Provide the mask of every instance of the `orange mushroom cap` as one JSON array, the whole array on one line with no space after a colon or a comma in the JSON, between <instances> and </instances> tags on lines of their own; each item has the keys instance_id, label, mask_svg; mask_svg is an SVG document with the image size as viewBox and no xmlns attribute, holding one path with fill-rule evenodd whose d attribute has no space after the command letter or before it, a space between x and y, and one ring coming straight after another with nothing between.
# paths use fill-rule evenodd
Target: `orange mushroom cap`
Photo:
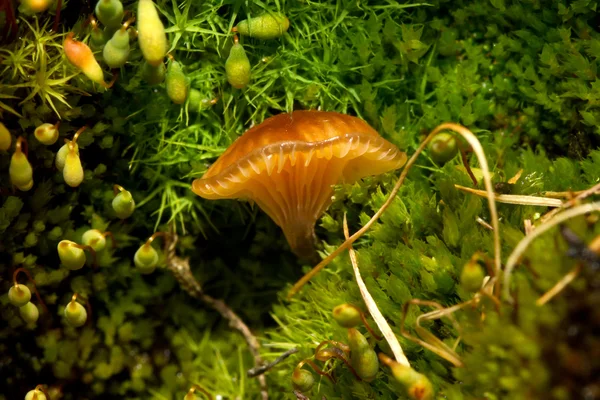
<instances>
[{"instance_id":1,"label":"orange mushroom cap","mask_svg":"<svg viewBox=\"0 0 600 400\"><path fill-rule=\"evenodd\" d=\"M267 118L263 123L252 128L235 141L208 170L202 178L193 180L192 191L205 199L228 199L243 198L252 200L281 227L292 249L298 256L305 257L314 254L314 225L332 201L333 185L341 183L350 183L367 176L381 174L401 167L407 162L406 154L384 139L364 121L358 118L334 112L310 111L296 111Z\"/></svg>"}]
</instances>

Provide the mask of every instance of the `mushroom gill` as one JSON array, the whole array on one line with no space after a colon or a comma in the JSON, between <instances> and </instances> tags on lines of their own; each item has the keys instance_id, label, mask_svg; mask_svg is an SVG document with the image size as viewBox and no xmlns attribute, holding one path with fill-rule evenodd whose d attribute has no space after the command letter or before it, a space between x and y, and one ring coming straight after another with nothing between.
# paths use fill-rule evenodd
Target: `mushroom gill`
<instances>
[{"instance_id":1,"label":"mushroom gill","mask_svg":"<svg viewBox=\"0 0 600 400\"><path fill-rule=\"evenodd\" d=\"M406 154L384 139L364 121L358 118L334 112L310 111L296 111L267 118L263 123L250 129L235 141L207 171L202 178L193 180L192 191L205 199L232 199L239 198L252 200L281 227L293 251L300 257L311 257L315 255L314 240L314 224L330 204L334 185L340 183L350 183L367 176L376 175L402 167L406 161Z\"/></svg>"}]
</instances>

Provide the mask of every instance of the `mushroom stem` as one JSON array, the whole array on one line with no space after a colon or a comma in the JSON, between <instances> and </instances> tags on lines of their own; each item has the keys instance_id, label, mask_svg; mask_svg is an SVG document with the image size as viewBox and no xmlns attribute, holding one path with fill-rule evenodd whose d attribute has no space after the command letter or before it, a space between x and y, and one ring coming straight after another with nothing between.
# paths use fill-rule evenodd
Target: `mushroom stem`
<instances>
[{"instance_id":1,"label":"mushroom stem","mask_svg":"<svg viewBox=\"0 0 600 400\"><path fill-rule=\"evenodd\" d=\"M296 226L295 226L287 232L284 232L292 250L299 258L307 262L314 263L320 261L315 247L316 237L314 231L314 226L301 222Z\"/></svg>"}]
</instances>

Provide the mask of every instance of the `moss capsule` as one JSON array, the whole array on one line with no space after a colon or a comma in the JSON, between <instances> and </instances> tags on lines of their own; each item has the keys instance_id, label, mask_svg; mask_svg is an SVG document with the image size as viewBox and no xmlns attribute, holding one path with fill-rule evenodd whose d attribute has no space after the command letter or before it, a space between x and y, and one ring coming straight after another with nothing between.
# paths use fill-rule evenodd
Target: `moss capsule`
<instances>
[{"instance_id":1,"label":"moss capsule","mask_svg":"<svg viewBox=\"0 0 600 400\"><path fill-rule=\"evenodd\" d=\"M84 306L77 302L77 294L74 294L71 301L67 305L64 310L64 315L68 323L72 326L77 328L83 326L87 320L87 312Z\"/></svg>"},{"instance_id":2,"label":"moss capsule","mask_svg":"<svg viewBox=\"0 0 600 400\"><path fill-rule=\"evenodd\" d=\"M148 84L153 85L160 84L165 80L166 70L164 63L160 63L156 66L151 65L145 60L141 70L142 77Z\"/></svg>"},{"instance_id":3,"label":"moss capsule","mask_svg":"<svg viewBox=\"0 0 600 400\"><path fill-rule=\"evenodd\" d=\"M92 29L90 34L89 45L93 51L97 51L101 50L108 40L104 31L98 27L98 24L96 20L92 18L90 22Z\"/></svg>"},{"instance_id":4,"label":"moss capsule","mask_svg":"<svg viewBox=\"0 0 600 400\"><path fill-rule=\"evenodd\" d=\"M438 134L433 138L429 144L429 150L432 160L436 163L440 165L444 164L456 156L458 152L458 148L456 139L454 135L449 133L442 132Z\"/></svg>"},{"instance_id":5,"label":"moss capsule","mask_svg":"<svg viewBox=\"0 0 600 400\"><path fill-rule=\"evenodd\" d=\"M168 48L168 44L164 26L161 20L154 4L152 0L139 0L138 7L138 21L137 25L138 33L138 42L144 58L150 65L157 66L164 61Z\"/></svg>"},{"instance_id":6,"label":"moss capsule","mask_svg":"<svg viewBox=\"0 0 600 400\"><path fill-rule=\"evenodd\" d=\"M175 60L171 60L167 68L166 77L166 90L169 97L175 104L183 104L187 98L189 89L187 79L183 71L181 64Z\"/></svg>"},{"instance_id":7,"label":"moss capsule","mask_svg":"<svg viewBox=\"0 0 600 400\"><path fill-rule=\"evenodd\" d=\"M361 314L359 310L355 307L349 304L342 304L337 306L333 310L333 316L337 323L341 326L346 328L350 328L355 327L361 323Z\"/></svg>"},{"instance_id":8,"label":"moss capsule","mask_svg":"<svg viewBox=\"0 0 600 400\"><path fill-rule=\"evenodd\" d=\"M131 20L125 23L122 27L115 32L111 39L106 42L103 51L103 58L107 65L112 68L121 68L127 61L129 56L130 50L128 26L131 22Z\"/></svg>"},{"instance_id":9,"label":"moss capsule","mask_svg":"<svg viewBox=\"0 0 600 400\"><path fill-rule=\"evenodd\" d=\"M366 382L370 382L375 379L379 369L379 363L376 352L371 348L367 340L359 331L354 328L350 328L348 331L348 343L351 353L350 358L351 364L359 377Z\"/></svg>"},{"instance_id":10,"label":"moss capsule","mask_svg":"<svg viewBox=\"0 0 600 400\"><path fill-rule=\"evenodd\" d=\"M83 247L71 241L67 240L62 240L57 247L58 252L61 262L67 269L72 270L76 270L81 269L85 265L86 259L85 253L82 247Z\"/></svg>"},{"instance_id":11,"label":"moss capsule","mask_svg":"<svg viewBox=\"0 0 600 400\"><path fill-rule=\"evenodd\" d=\"M466 290L472 292L476 292L482 287L483 281L485 277L485 273L483 269L476 260L472 259L465 264L461 273L460 280L461 286Z\"/></svg>"},{"instance_id":12,"label":"moss capsule","mask_svg":"<svg viewBox=\"0 0 600 400\"><path fill-rule=\"evenodd\" d=\"M52 4L55 0L21 0L21 4L24 9L24 11L34 13L38 13L46 11Z\"/></svg>"},{"instance_id":13,"label":"moss capsule","mask_svg":"<svg viewBox=\"0 0 600 400\"><path fill-rule=\"evenodd\" d=\"M152 273L155 269L158 263L159 257L158 252L147 242L139 248L136 252L134 256L134 263L137 268L141 273L146 274Z\"/></svg>"},{"instance_id":14,"label":"moss capsule","mask_svg":"<svg viewBox=\"0 0 600 400\"><path fill-rule=\"evenodd\" d=\"M132 215L135 209L135 202L131 193L120 186L115 184L114 190L116 195L112 202L112 207L116 214L119 219L125 219Z\"/></svg>"},{"instance_id":15,"label":"moss capsule","mask_svg":"<svg viewBox=\"0 0 600 400\"><path fill-rule=\"evenodd\" d=\"M56 155L55 161L55 165L58 170L62 172L64 168L67 154L70 152L70 147L69 145L71 141L67 140L65 140L65 144L59 149ZM74 144L74 150L78 155L79 153L78 145Z\"/></svg>"},{"instance_id":16,"label":"moss capsule","mask_svg":"<svg viewBox=\"0 0 600 400\"><path fill-rule=\"evenodd\" d=\"M266 13L260 15L240 22L235 29L242 35L264 40L280 38L288 29L290 25L289 20L284 14L276 12Z\"/></svg>"},{"instance_id":17,"label":"moss capsule","mask_svg":"<svg viewBox=\"0 0 600 400\"><path fill-rule=\"evenodd\" d=\"M295 368L292 374L292 383L294 388L302 392L308 392L314 386L315 380L313 374L309 371L305 369L299 368Z\"/></svg>"},{"instance_id":18,"label":"moss capsule","mask_svg":"<svg viewBox=\"0 0 600 400\"><path fill-rule=\"evenodd\" d=\"M118 0L99 0L95 7L95 13L100 22L111 30L115 30L119 28L124 14L123 4Z\"/></svg>"},{"instance_id":19,"label":"moss capsule","mask_svg":"<svg viewBox=\"0 0 600 400\"><path fill-rule=\"evenodd\" d=\"M381 352L378 357L382 362L391 368L391 371L394 378L406 388L408 397L413 400L430 400L434 398L435 393L431 383L427 377L419 373L412 368L401 364L393 360Z\"/></svg>"},{"instance_id":20,"label":"moss capsule","mask_svg":"<svg viewBox=\"0 0 600 400\"><path fill-rule=\"evenodd\" d=\"M84 43L73 39L74 33L70 31L63 43L63 49L68 60L79 69L92 81L106 88L110 88L112 83L109 84L104 81L104 73L94 56L91 49Z\"/></svg>"},{"instance_id":21,"label":"moss capsule","mask_svg":"<svg viewBox=\"0 0 600 400\"><path fill-rule=\"evenodd\" d=\"M30 391L26 394L25 399L26 400L46 400L47 398L44 392L42 391L37 388L35 389Z\"/></svg>"},{"instance_id":22,"label":"moss capsule","mask_svg":"<svg viewBox=\"0 0 600 400\"><path fill-rule=\"evenodd\" d=\"M39 311L37 307L32 303L31 302L27 302L27 303L19 308L19 310L21 317L28 323L32 323L30 324L37 322L37 321L39 317Z\"/></svg>"},{"instance_id":23,"label":"moss capsule","mask_svg":"<svg viewBox=\"0 0 600 400\"><path fill-rule=\"evenodd\" d=\"M84 245L92 247L96 252L100 252L105 248L106 244L106 236L109 235L112 237L112 234L109 232L103 233L96 229L90 229L85 232L82 236L82 242Z\"/></svg>"},{"instance_id":24,"label":"moss capsule","mask_svg":"<svg viewBox=\"0 0 600 400\"><path fill-rule=\"evenodd\" d=\"M251 66L248 58L244 49L235 36L234 40L234 44L231 49L225 64L226 75L228 81L234 88L241 89L247 86L250 80Z\"/></svg>"},{"instance_id":25,"label":"moss capsule","mask_svg":"<svg viewBox=\"0 0 600 400\"><path fill-rule=\"evenodd\" d=\"M12 138L10 133L3 123L1 121L0 124L0 151L7 151L10 147L12 142Z\"/></svg>"},{"instance_id":26,"label":"moss capsule","mask_svg":"<svg viewBox=\"0 0 600 400\"><path fill-rule=\"evenodd\" d=\"M27 191L33 186L32 167L26 155L22 150L22 145L25 141L21 136L17 140L16 149L11 158L9 169L9 175L12 184L22 191Z\"/></svg>"},{"instance_id":27,"label":"moss capsule","mask_svg":"<svg viewBox=\"0 0 600 400\"><path fill-rule=\"evenodd\" d=\"M19 307L23 306L30 301L31 297L31 291L27 286L16 283L9 289L8 298L11 304L15 306Z\"/></svg>"},{"instance_id":28,"label":"moss capsule","mask_svg":"<svg viewBox=\"0 0 600 400\"><path fill-rule=\"evenodd\" d=\"M84 172L78 152L75 150L75 146L72 141L69 145L69 150L66 156L65 163L63 170L63 176L65 181L69 186L74 187L78 187L82 183L84 176Z\"/></svg>"},{"instance_id":29,"label":"moss capsule","mask_svg":"<svg viewBox=\"0 0 600 400\"><path fill-rule=\"evenodd\" d=\"M51 145L55 143L58 139L59 133L58 131L59 123L55 124L43 123L34 130L34 135L39 142L45 145Z\"/></svg>"}]
</instances>

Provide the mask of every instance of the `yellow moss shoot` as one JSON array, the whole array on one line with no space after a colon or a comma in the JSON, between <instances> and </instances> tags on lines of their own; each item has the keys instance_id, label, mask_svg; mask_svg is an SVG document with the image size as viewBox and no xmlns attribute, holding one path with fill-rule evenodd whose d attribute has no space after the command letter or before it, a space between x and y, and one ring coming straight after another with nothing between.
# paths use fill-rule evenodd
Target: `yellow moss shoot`
<instances>
[{"instance_id":1,"label":"yellow moss shoot","mask_svg":"<svg viewBox=\"0 0 600 400\"><path fill-rule=\"evenodd\" d=\"M161 20L154 4L152 0L140 0L138 4L138 22L137 24L139 45L145 60L152 66L157 66L164 61L168 48L168 44L164 26Z\"/></svg>"},{"instance_id":2,"label":"yellow moss shoot","mask_svg":"<svg viewBox=\"0 0 600 400\"><path fill-rule=\"evenodd\" d=\"M32 168L26 154L22 150L22 143L26 143L24 137L19 137L17 140L15 153L12 156L9 168L9 173L12 184L22 191L27 191L32 188L33 184L32 172Z\"/></svg>"},{"instance_id":3,"label":"yellow moss shoot","mask_svg":"<svg viewBox=\"0 0 600 400\"><path fill-rule=\"evenodd\" d=\"M10 148L12 141L11 134L2 122L0 122L0 151L6 151Z\"/></svg>"}]
</instances>

